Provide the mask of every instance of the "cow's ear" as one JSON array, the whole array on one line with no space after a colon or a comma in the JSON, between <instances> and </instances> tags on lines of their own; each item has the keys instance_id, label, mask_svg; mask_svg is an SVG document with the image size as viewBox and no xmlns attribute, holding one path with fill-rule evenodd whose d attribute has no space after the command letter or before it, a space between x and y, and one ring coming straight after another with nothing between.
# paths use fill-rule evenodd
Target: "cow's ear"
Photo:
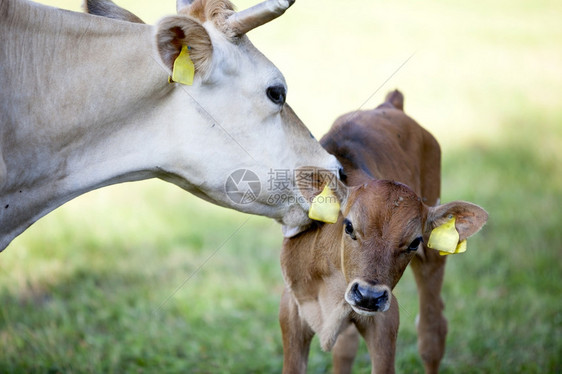
<instances>
[{"instance_id":1,"label":"cow's ear","mask_svg":"<svg viewBox=\"0 0 562 374\"><path fill-rule=\"evenodd\" d=\"M195 69L195 73L205 75L210 71L213 49L210 37L204 27L197 21L189 17L183 16L170 16L161 20L157 25L156 38L156 43L159 54L164 64L171 72L173 69L175 61L186 46L188 50L189 57L192 61Z\"/></svg>"},{"instance_id":2,"label":"cow's ear","mask_svg":"<svg viewBox=\"0 0 562 374\"><path fill-rule=\"evenodd\" d=\"M458 241L461 242L479 231L487 221L488 217L488 213L482 208L477 205L471 203L460 201L455 201L450 203L429 208L425 229L427 234L431 233L434 229L442 226L454 219L454 227L458 233L459 238Z\"/></svg>"},{"instance_id":3,"label":"cow's ear","mask_svg":"<svg viewBox=\"0 0 562 374\"><path fill-rule=\"evenodd\" d=\"M109 0L83 0L83 8L85 12L94 15L102 16L103 17L121 20L134 23L144 23L139 17L127 10L116 5L113 1Z\"/></svg>"}]
</instances>

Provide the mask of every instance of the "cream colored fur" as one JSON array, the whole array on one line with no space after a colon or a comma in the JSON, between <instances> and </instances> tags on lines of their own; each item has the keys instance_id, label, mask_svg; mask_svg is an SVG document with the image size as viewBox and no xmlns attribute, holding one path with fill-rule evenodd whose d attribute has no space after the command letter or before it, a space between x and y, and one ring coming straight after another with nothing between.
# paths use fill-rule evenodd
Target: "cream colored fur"
<instances>
[{"instance_id":1,"label":"cream colored fur","mask_svg":"<svg viewBox=\"0 0 562 374\"><path fill-rule=\"evenodd\" d=\"M282 75L245 37L233 43L211 23L202 24L193 18L173 16L165 19L156 26L125 22L60 10L21 0L0 0L0 114L0 250L38 219L73 198L91 190L112 184L156 177L170 182L212 203L249 213L271 217L288 226L308 225L307 204L301 204L297 195L289 196L296 203L270 202L274 192L265 188L272 169L291 170L300 166L312 165L334 170L340 164L318 144L288 105L277 105L267 98L266 89L273 85L287 85ZM169 29L183 29L187 42L193 45L193 58L197 69L193 85L168 84L173 50L162 46L172 39L178 52L184 40L179 33L169 38ZM224 186L230 173L243 168L252 170L262 180L262 192L252 204L236 204L227 196Z\"/></svg>"}]
</instances>

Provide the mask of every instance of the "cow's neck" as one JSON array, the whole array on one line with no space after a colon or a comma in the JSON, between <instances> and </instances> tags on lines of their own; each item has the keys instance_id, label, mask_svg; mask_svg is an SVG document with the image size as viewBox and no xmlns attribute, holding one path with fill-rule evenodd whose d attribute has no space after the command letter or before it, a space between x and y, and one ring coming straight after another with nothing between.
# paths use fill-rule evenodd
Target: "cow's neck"
<instances>
[{"instance_id":1,"label":"cow's neck","mask_svg":"<svg viewBox=\"0 0 562 374\"><path fill-rule=\"evenodd\" d=\"M67 201L90 190L115 183L158 176L160 155L164 151L158 145L158 134L167 129L164 123L157 129L157 111L166 111L167 103L172 100L171 87L166 81L167 74L159 64L152 46L152 31L150 26L123 23L92 16L54 10L16 2L14 7L0 9L1 16L13 22L2 21L3 49L8 52L0 55L0 66L17 66L15 75L9 76L3 73L1 77L2 95L10 94L10 98L0 97L0 110L3 114L0 147L0 250L36 220Z\"/></svg>"}]
</instances>

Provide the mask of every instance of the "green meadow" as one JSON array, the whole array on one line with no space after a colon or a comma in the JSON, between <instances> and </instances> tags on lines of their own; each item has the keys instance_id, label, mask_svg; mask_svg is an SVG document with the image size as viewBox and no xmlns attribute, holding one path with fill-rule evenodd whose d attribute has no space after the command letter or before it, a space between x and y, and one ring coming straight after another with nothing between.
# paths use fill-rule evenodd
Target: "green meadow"
<instances>
[{"instance_id":1,"label":"green meadow","mask_svg":"<svg viewBox=\"0 0 562 374\"><path fill-rule=\"evenodd\" d=\"M558 1L460 1L299 0L283 17L250 33L250 38L285 74L289 87L288 101L317 137L322 137L338 114L378 105L390 89L398 88L405 94L405 111L436 136L443 148L442 201L467 200L483 206L491 215L484 229L468 242L468 252L448 259L443 295L450 327L441 373L562 373L562 21L562 4ZM98 190L77 198L36 223L0 254L0 373L279 373L282 366L282 345L277 313L283 282L279 267L281 228L273 221L212 206L169 184L156 180L119 185ZM416 345L417 291L409 270L394 291L402 307L396 364L398 373L424 373ZM175 11L175 2L123 1L116 1L150 23ZM331 356L321 351L317 340L313 340L308 373L330 372ZM371 373L368 355L362 344L353 373ZM45 0L49 4L79 11L79 1ZM234 1L242 9L257 1Z\"/></svg>"}]
</instances>

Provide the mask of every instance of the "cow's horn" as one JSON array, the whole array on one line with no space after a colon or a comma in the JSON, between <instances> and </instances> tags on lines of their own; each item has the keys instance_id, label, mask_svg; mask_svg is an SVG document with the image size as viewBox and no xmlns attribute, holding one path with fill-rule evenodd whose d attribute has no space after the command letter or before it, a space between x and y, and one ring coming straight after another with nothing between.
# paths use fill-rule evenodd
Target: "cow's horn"
<instances>
[{"instance_id":1,"label":"cow's horn","mask_svg":"<svg viewBox=\"0 0 562 374\"><path fill-rule=\"evenodd\" d=\"M296 0L267 0L263 2L245 10L232 14L227 21L234 32L239 36L243 35L251 30L264 24L282 15Z\"/></svg>"}]
</instances>

